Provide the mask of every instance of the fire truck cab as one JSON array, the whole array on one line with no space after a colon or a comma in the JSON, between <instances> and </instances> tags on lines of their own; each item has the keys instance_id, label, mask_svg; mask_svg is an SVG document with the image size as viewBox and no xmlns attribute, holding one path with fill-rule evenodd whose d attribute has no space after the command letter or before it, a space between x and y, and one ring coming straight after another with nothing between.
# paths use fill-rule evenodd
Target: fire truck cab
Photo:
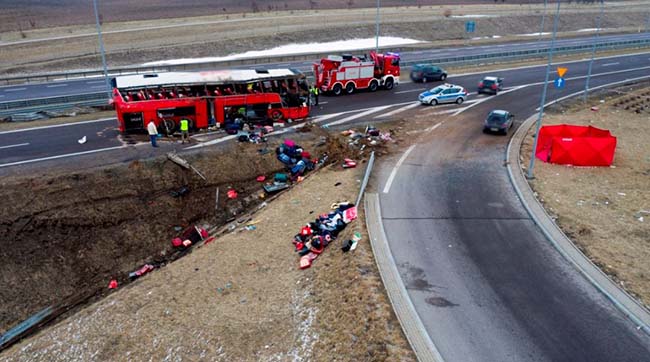
<instances>
[{"instance_id":1,"label":"fire truck cab","mask_svg":"<svg viewBox=\"0 0 650 362\"><path fill-rule=\"evenodd\" d=\"M321 59L319 63L313 63L315 82L315 86L323 92L327 92L335 95L339 95L344 93L351 94L360 89L369 89L372 93L381 87L389 90L398 84L400 75L399 54L393 53L379 54L371 51L369 56L358 57L345 54L340 56L336 55L331 55L326 58Z\"/></svg>"}]
</instances>

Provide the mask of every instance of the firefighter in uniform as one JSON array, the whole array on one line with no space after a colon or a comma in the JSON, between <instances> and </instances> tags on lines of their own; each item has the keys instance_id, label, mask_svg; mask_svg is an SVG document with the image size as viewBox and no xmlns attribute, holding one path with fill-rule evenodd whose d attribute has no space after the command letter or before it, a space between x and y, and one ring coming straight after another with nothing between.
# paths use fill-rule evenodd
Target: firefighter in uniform
<instances>
[{"instance_id":1,"label":"firefighter in uniform","mask_svg":"<svg viewBox=\"0 0 650 362\"><path fill-rule=\"evenodd\" d=\"M180 128L181 132L182 144L183 144L187 141L189 144L189 120L185 118L180 120Z\"/></svg>"},{"instance_id":2,"label":"firefighter in uniform","mask_svg":"<svg viewBox=\"0 0 650 362\"><path fill-rule=\"evenodd\" d=\"M318 88L317 88L312 85L310 88L310 94L312 98L312 103L314 106L318 106L318 95L319 93Z\"/></svg>"}]
</instances>

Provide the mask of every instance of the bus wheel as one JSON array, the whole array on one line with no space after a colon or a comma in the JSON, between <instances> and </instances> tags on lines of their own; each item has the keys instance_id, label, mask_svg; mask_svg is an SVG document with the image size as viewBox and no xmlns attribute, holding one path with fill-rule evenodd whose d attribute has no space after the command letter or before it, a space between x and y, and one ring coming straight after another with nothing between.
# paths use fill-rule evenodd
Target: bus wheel
<instances>
[{"instance_id":1,"label":"bus wheel","mask_svg":"<svg viewBox=\"0 0 650 362\"><path fill-rule=\"evenodd\" d=\"M170 135L174 133L176 128L176 124L174 121L169 119L166 119L162 121L162 123L164 132L166 135Z\"/></svg>"},{"instance_id":2,"label":"bus wheel","mask_svg":"<svg viewBox=\"0 0 650 362\"><path fill-rule=\"evenodd\" d=\"M338 96L342 94L342 86L339 84L335 84L332 90L332 91L334 95Z\"/></svg>"},{"instance_id":3,"label":"bus wheel","mask_svg":"<svg viewBox=\"0 0 650 362\"><path fill-rule=\"evenodd\" d=\"M355 89L355 87L354 83L351 82L347 84L345 89L347 94L351 94L354 93Z\"/></svg>"},{"instance_id":4,"label":"bus wheel","mask_svg":"<svg viewBox=\"0 0 650 362\"><path fill-rule=\"evenodd\" d=\"M378 88L378 86L377 81L374 81L374 80L370 82L369 87L370 92L375 92Z\"/></svg>"},{"instance_id":5,"label":"bus wheel","mask_svg":"<svg viewBox=\"0 0 650 362\"><path fill-rule=\"evenodd\" d=\"M384 87L388 90L391 90L393 88L394 84L393 78L390 78L386 79Z\"/></svg>"},{"instance_id":6,"label":"bus wheel","mask_svg":"<svg viewBox=\"0 0 650 362\"><path fill-rule=\"evenodd\" d=\"M271 118L273 121L277 121L281 119L282 117L282 113L280 111L276 110L274 110L271 114Z\"/></svg>"}]
</instances>

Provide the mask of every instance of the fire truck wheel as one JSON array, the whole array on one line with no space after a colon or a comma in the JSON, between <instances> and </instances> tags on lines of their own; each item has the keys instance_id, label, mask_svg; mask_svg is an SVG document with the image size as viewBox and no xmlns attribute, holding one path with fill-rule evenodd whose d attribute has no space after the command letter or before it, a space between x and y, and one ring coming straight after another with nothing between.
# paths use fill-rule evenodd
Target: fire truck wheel
<instances>
[{"instance_id":1,"label":"fire truck wheel","mask_svg":"<svg viewBox=\"0 0 650 362\"><path fill-rule=\"evenodd\" d=\"M376 81L371 81L369 85L369 88L370 92L374 92L378 89L378 85Z\"/></svg>"},{"instance_id":2,"label":"fire truck wheel","mask_svg":"<svg viewBox=\"0 0 650 362\"><path fill-rule=\"evenodd\" d=\"M355 87L354 83L350 82L351 83L346 84L346 92L347 94L351 94L354 93L355 89Z\"/></svg>"},{"instance_id":3,"label":"fire truck wheel","mask_svg":"<svg viewBox=\"0 0 650 362\"><path fill-rule=\"evenodd\" d=\"M176 124L173 120L167 119L166 119L162 121L163 129L166 135L170 135L174 133L176 129Z\"/></svg>"},{"instance_id":4,"label":"fire truck wheel","mask_svg":"<svg viewBox=\"0 0 650 362\"><path fill-rule=\"evenodd\" d=\"M392 89L394 85L394 81L393 78L390 78L386 79L385 85L384 85L387 90L391 90Z\"/></svg>"},{"instance_id":5,"label":"fire truck wheel","mask_svg":"<svg viewBox=\"0 0 650 362\"><path fill-rule=\"evenodd\" d=\"M334 85L334 86L332 90L333 94L337 96L342 94L342 86L339 84Z\"/></svg>"}]
</instances>

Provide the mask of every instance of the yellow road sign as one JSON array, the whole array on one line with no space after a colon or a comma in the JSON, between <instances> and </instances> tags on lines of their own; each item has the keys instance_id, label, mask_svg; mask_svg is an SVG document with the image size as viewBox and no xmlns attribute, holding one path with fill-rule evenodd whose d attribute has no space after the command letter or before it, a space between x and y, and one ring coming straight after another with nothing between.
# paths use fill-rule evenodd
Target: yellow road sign
<instances>
[{"instance_id":1,"label":"yellow road sign","mask_svg":"<svg viewBox=\"0 0 650 362\"><path fill-rule=\"evenodd\" d=\"M561 67L557 67L557 73L560 78L564 77L564 74L567 72L568 68Z\"/></svg>"}]
</instances>

